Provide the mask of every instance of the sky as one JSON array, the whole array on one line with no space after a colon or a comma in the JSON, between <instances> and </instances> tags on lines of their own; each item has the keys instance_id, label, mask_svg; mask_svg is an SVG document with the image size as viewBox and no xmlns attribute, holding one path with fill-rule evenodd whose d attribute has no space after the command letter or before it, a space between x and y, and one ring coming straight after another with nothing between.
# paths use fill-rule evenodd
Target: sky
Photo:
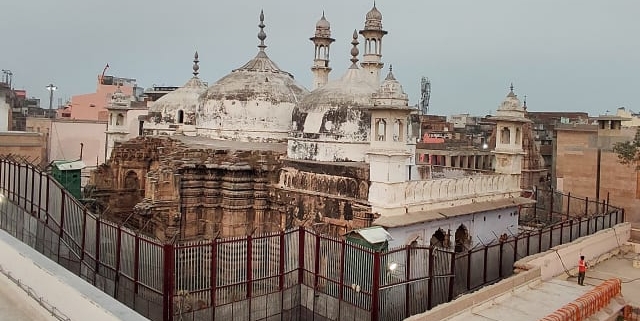
<instances>
[{"instance_id":1,"label":"sky","mask_svg":"<svg viewBox=\"0 0 640 321\"><path fill-rule=\"evenodd\" d=\"M392 63L394 74L409 95L411 104L416 104L420 96L420 79L425 75L433 83L429 113L443 115L463 113L482 115L493 113L508 92L509 84L513 83L520 98L526 95L530 111L585 111L593 115L615 112L620 106L640 112L640 95L635 93L640 87L640 0L441 0L419 1L377 0L376 5L383 15L383 28L389 32L383 39L383 60L386 68ZM0 30L4 30L0 47L0 68L12 70L14 87L26 89L29 95L41 98L43 107L48 107L48 92L45 87L51 82L58 87L53 101L95 91L96 79L107 63L111 66L106 74L137 79L138 85L145 88L155 85L181 86L190 78L193 54L197 49L200 57L200 77L211 84L252 58L257 54L259 13L264 10L267 53L281 68L293 74L298 82L308 88L312 88L313 45L309 39L313 35L315 24L324 11L336 41L331 46L331 79L340 78L349 65L352 30L364 28L365 15L374 2L361 0L236 0L232 1L174 0L97 1L93 0L0 0Z\"/></svg>"}]
</instances>

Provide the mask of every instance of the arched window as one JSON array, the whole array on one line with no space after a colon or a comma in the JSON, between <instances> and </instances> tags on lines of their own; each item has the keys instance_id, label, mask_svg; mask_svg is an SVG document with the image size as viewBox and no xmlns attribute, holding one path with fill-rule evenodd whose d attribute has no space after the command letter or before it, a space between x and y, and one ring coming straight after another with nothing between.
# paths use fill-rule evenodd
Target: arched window
<instances>
[{"instance_id":1,"label":"arched window","mask_svg":"<svg viewBox=\"0 0 640 321\"><path fill-rule=\"evenodd\" d=\"M386 139L386 121L383 119L379 118L377 119L376 120L376 132L375 139L378 141L385 141Z\"/></svg>"},{"instance_id":2,"label":"arched window","mask_svg":"<svg viewBox=\"0 0 640 321\"><path fill-rule=\"evenodd\" d=\"M430 245L435 247L446 248L448 247L448 243L447 236L443 230L439 228L432 236L430 241Z\"/></svg>"},{"instance_id":3,"label":"arched window","mask_svg":"<svg viewBox=\"0 0 640 321\"><path fill-rule=\"evenodd\" d=\"M468 250L470 247L470 238L468 230L462 223L458 228L455 233L455 252L462 252Z\"/></svg>"},{"instance_id":4,"label":"arched window","mask_svg":"<svg viewBox=\"0 0 640 321\"><path fill-rule=\"evenodd\" d=\"M184 112L183 110L179 110L178 113L178 123L182 124L184 121Z\"/></svg>"},{"instance_id":5,"label":"arched window","mask_svg":"<svg viewBox=\"0 0 640 321\"><path fill-rule=\"evenodd\" d=\"M116 123L115 125L119 126L123 125L124 121L124 115L121 113L119 113L116 118Z\"/></svg>"},{"instance_id":6,"label":"arched window","mask_svg":"<svg viewBox=\"0 0 640 321\"><path fill-rule=\"evenodd\" d=\"M520 128L516 128L516 134L515 141L516 139L515 143L519 145L521 144L521 130Z\"/></svg>"},{"instance_id":7,"label":"arched window","mask_svg":"<svg viewBox=\"0 0 640 321\"><path fill-rule=\"evenodd\" d=\"M393 140L396 141L402 141L403 139L403 131L402 120L398 119L397 118L394 122Z\"/></svg>"},{"instance_id":8,"label":"arched window","mask_svg":"<svg viewBox=\"0 0 640 321\"><path fill-rule=\"evenodd\" d=\"M505 127L504 127L501 132L501 144L510 144L510 132L509 128Z\"/></svg>"},{"instance_id":9,"label":"arched window","mask_svg":"<svg viewBox=\"0 0 640 321\"><path fill-rule=\"evenodd\" d=\"M126 176L125 178L124 187L126 189L139 189L139 180L137 174L133 171L129 171Z\"/></svg>"}]
</instances>

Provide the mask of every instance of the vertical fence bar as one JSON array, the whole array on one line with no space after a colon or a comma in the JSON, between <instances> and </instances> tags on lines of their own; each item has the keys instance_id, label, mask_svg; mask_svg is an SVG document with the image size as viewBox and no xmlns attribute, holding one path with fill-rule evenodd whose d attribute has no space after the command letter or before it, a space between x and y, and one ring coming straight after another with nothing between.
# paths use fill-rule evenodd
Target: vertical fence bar
<instances>
[{"instance_id":1,"label":"vertical fence bar","mask_svg":"<svg viewBox=\"0 0 640 321\"><path fill-rule=\"evenodd\" d=\"M574 240L573 237L573 229L574 221L572 217L571 220L569 222L569 227L570 231L569 236L569 242L572 242Z\"/></svg>"},{"instance_id":2,"label":"vertical fence bar","mask_svg":"<svg viewBox=\"0 0 640 321\"><path fill-rule=\"evenodd\" d=\"M62 239L64 231L64 227L65 207L65 203L66 203L65 199L66 197L64 191L62 191L61 194L61 210L60 214L59 231L59 236L57 250L57 259L59 262L60 258L60 249L62 241Z\"/></svg>"},{"instance_id":3,"label":"vertical fence bar","mask_svg":"<svg viewBox=\"0 0 640 321\"><path fill-rule=\"evenodd\" d=\"M84 261L85 249L86 230L87 220L87 215L88 215L86 207L83 207L83 211L82 232L81 248L80 259L80 263L81 267Z\"/></svg>"},{"instance_id":4,"label":"vertical fence bar","mask_svg":"<svg viewBox=\"0 0 640 321\"><path fill-rule=\"evenodd\" d=\"M621 220L617 223L621 223L625 221L625 215L626 213L624 207L622 210Z\"/></svg>"},{"instance_id":5,"label":"vertical fence bar","mask_svg":"<svg viewBox=\"0 0 640 321\"><path fill-rule=\"evenodd\" d=\"M539 230L538 245L538 250L537 254L538 253L542 252L542 239L543 229L541 229Z\"/></svg>"},{"instance_id":6,"label":"vertical fence bar","mask_svg":"<svg viewBox=\"0 0 640 321\"><path fill-rule=\"evenodd\" d=\"M304 261L305 235L305 231L304 229L301 225L299 228L299 232L298 237L299 235L298 248L298 284L301 285L303 284L304 271L305 267Z\"/></svg>"},{"instance_id":7,"label":"vertical fence bar","mask_svg":"<svg viewBox=\"0 0 640 321\"><path fill-rule=\"evenodd\" d=\"M467 259L467 265L466 270L467 268L466 274L467 278L466 283L466 289L467 291L471 289L471 261L472 253L473 252L469 251L467 253L468 258Z\"/></svg>"},{"instance_id":8,"label":"vertical fence bar","mask_svg":"<svg viewBox=\"0 0 640 321\"><path fill-rule=\"evenodd\" d=\"M248 298L249 307L249 311L251 311L251 300L250 300L252 296L252 281L253 277L252 264L253 257L252 248L252 233L247 236L247 259L246 264L247 274L247 289L246 298Z\"/></svg>"},{"instance_id":9,"label":"vertical fence bar","mask_svg":"<svg viewBox=\"0 0 640 321\"><path fill-rule=\"evenodd\" d=\"M43 189L42 182L42 172L39 172L39 186L40 190L38 194L38 219L41 219L42 205L42 187ZM48 194L48 190L47 188L47 192Z\"/></svg>"},{"instance_id":10,"label":"vertical fence bar","mask_svg":"<svg viewBox=\"0 0 640 321\"><path fill-rule=\"evenodd\" d=\"M454 254L450 254L451 256L450 274L449 279L449 285L448 302L452 301L453 299L454 290L455 278L455 269L456 255Z\"/></svg>"},{"instance_id":11,"label":"vertical fence bar","mask_svg":"<svg viewBox=\"0 0 640 321\"><path fill-rule=\"evenodd\" d=\"M554 199L554 195L553 188L551 188L550 191L550 196L549 213L549 223L552 224L553 222L553 213Z\"/></svg>"},{"instance_id":12,"label":"vertical fence bar","mask_svg":"<svg viewBox=\"0 0 640 321\"><path fill-rule=\"evenodd\" d=\"M536 188L534 192L534 197L536 201L533 205L534 207L534 221L537 217L537 209L538 193L538 189Z\"/></svg>"},{"instance_id":13,"label":"vertical fence bar","mask_svg":"<svg viewBox=\"0 0 640 321\"><path fill-rule=\"evenodd\" d=\"M164 257L163 278L164 282L163 291L163 321L172 321L173 315L173 304L174 280L175 258L175 252L173 244L165 244L163 247Z\"/></svg>"},{"instance_id":14,"label":"vertical fence bar","mask_svg":"<svg viewBox=\"0 0 640 321\"><path fill-rule=\"evenodd\" d=\"M607 191L606 206L606 213L610 212L609 211L610 195L609 191L608 193Z\"/></svg>"},{"instance_id":15,"label":"vertical fence bar","mask_svg":"<svg viewBox=\"0 0 640 321\"><path fill-rule=\"evenodd\" d=\"M588 215L589 199L587 196L585 199L585 212L584 214L586 218Z\"/></svg>"},{"instance_id":16,"label":"vertical fence bar","mask_svg":"<svg viewBox=\"0 0 640 321\"><path fill-rule=\"evenodd\" d=\"M434 260L435 252L434 254L435 249L434 247L430 247L429 251L428 270L428 293L427 310L431 310L433 306L433 291L434 271Z\"/></svg>"},{"instance_id":17,"label":"vertical fence bar","mask_svg":"<svg viewBox=\"0 0 640 321\"><path fill-rule=\"evenodd\" d=\"M379 321L379 301L380 283L381 261L380 251L375 251L374 253L373 272L371 300L371 321ZM431 297L431 295L428 296Z\"/></svg>"},{"instance_id":18,"label":"vertical fence bar","mask_svg":"<svg viewBox=\"0 0 640 321\"><path fill-rule=\"evenodd\" d=\"M279 273L278 286L280 293L280 315L282 316L284 309L284 292L285 270L285 237L284 230L281 230L279 237ZM341 262L342 267L343 262Z\"/></svg>"},{"instance_id":19,"label":"vertical fence bar","mask_svg":"<svg viewBox=\"0 0 640 321\"><path fill-rule=\"evenodd\" d=\"M19 162L17 165L17 170L14 176L16 184L15 186L14 184L14 200L19 206L20 204L21 197L20 194L20 187L21 183L20 174L21 165ZM16 199L17 197L17 201Z\"/></svg>"},{"instance_id":20,"label":"vertical fence bar","mask_svg":"<svg viewBox=\"0 0 640 321\"><path fill-rule=\"evenodd\" d=\"M216 304L217 281L217 260L218 242L218 238L216 237L212 240L211 247L212 245L211 254L211 267L210 276L211 282L210 280L211 290L211 300L210 304L212 309L212 320L216 321L215 320L215 310L217 303Z\"/></svg>"},{"instance_id":21,"label":"vertical fence bar","mask_svg":"<svg viewBox=\"0 0 640 321\"><path fill-rule=\"evenodd\" d=\"M34 214L34 203L35 183L35 172L34 168L29 168L31 172L31 186L30 205L30 212L33 217Z\"/></svg>"},{"instance_id":22,"label":"vertical fence bar","mask_svg":"<svg viewBox=\"0 0 640 321\"><path fill-rule=\"evenodd\" d=\"M581 224L583 219L581 218L579 218L578 221L578 234L577 238L581 237L582 231L582 224Z\"/></svg>"},{"instance_id":23,"label":"vertical fence bar","mask_svg":"<svg viewBox=\"0 0 640 321\"><path fill-rule=\"evenodd\" d=\"M406 256L406 260L405 265L407 267L405 273L405 280L410 280L411 278L411 245L406 245L405 249L406 253L405 258ZM409 303L410 301L410 287L408 283L406 286L405 284L405 299L404 318L405 318L409 317L410 313Z\"/></svg>"},{"instance_id":24,"label":"vertical fence bar","mask_svg":"<svg viewBox=\"0 0 640 321\"><path fill-rule=\"evenodd\" d=\"M570 209L571 199L571 192L568 192L567 197L567 210L566 212L568 217L571 217Z\"/></svg>"},{"instance_id":25,"label":"vertical fence bar","mask_svg":"<svg viewBox=\"0 0 640 321\"><path fill-rule=\"evenodd\" d=\"M555 226L553 225L551 225L549 229L549 248L553 247L552 243L553 239L553 233ZM542 249L540 249L540 252L542 252Z\"/></svg>"},{"instance_id":26,"label":"vertical fence bar","mask_svg":"<svg viewBox=\"0 0 640 321\"><path fill-rule=\"evenodd\" d=\"M313 292L315 296L317 291L318 287L320 268L320 239L321 239L320 235L316 235L315 240L315 245L314 249L315 255L314 254L315 259L314 264L314 271ZM315 303L313 307L314 313L315 316Z\"/></svg>"},{"instance_id":27,"label":"vertical fence bar","mask_svg":"<svg viewBox=\"0 0 640 321\"><path fill-rule=\"evenodd\" d=\"M518 259L517 257L518 255L518 251L519 235L517 235L515 236L514 247L514 255L513 260L514 264Z\"/></svg>"},{"instance_id":28,"label":"vertical fence bar","mask_svg":"<svg viewBox=\"0 0 640 321\"><path fill-rule=\"evenodd\" d=\"M114 283L114 295L117 300L118 296L119 282L120 277L120 273L121 253L121 248L122 230L121 225L118 225L117 229L116 252Z\"/></svg>"},{"instance_id":29,"label":"vertical fence bar","mask_svg":"<svg viewBox=\"0 0 640 321\"><path fill-rule=\"evenodd\" d=\"M48 226L49 215L50 211L49 212L50 200L50 178L47 174L46 179L47 183L46 184L47 188L46 189L46 198L45 203L46 201L45 208L45 225Z\"/></svg>"},{"instance_id":30,"label":"vertical fence bar","mask_svg":"<svg viewBox=\"0 0 640 321\"><path fill-rule=\"evenodd\" d=\"M487 282L487 278L488 270L487 272L488 258L488 246L485 246L484 248L484 252L483 269L483 283L486 284Z\"/></svg>"},{"instance_id":31,"label":"vertical fence bar","mask_svg":"<svg viewBox=\"0 0 640 321\"><path fill-rule=\"evenodd\" d=\"M134 261L133 265L134 269L133 273L134 285L134 293L133 297L134 307L135 307L137 297L139 290L139 280L140 258L140 254L139 256L140 248L140 239L137 233L135 234L134 235Z\"/></svg>"},{"instance_id":32,"label":"vertical fence bar","mask_svg":"<svg viewBox=\"0 0 640 321\"><path fill-rule=\"evenodd\" d=\"M340 287L338 297L338 311L341 311L341 304L344 298L344 282L345 266L346 244L345 240L341 238L341 253L340 257L339 274L340 272L339 279L339 285Z\"/></svg>"},{"instance_id":33,"label":"vertical fence bar","mask_svg":"<svg viewBox=\"0 0 640 321\"><path fill-rule=\"evenodd\" d=\"M504 243L501 239L499 245L499 252L500 250L499 257L499 278L502 278L503 276L503 249Z\"/></svg>"},{"instance_id":34,"label":"vertical fence bar","mask_svg":"<svg viewBox=\"0 0 640 321\"><path fill-rule=\"evenodd\" d=\"M563 242L563 234L564 224L565 220L561 221L560 228L560 237L559 244L562 244Z\"/></svg>"},{"instance_id":35,"label":"vertical fence bar","mask_svg":"<svg viewBox=\"0 0 640 321\"><path fill-rule=\"evenodd\" d=\"M531 241L530 236L530 232L528 232L527 235L527 246L526 255L529 256L530 254L530 245Z\"/></svg>"},{"instance_id":36,"label":"vertical fence bar","mask_svg":"<svg viewBox=\"0 0 640 321\"><path fill-rule=\"evenodd\" d=\"M100 233L101 221L99 217L96 217L96 236L95 241L96 239L95 248L95 270L93 282L95 286L97 276L99 275L100 261L100 251L101 237Z\"/></svg>"}]
</instances>

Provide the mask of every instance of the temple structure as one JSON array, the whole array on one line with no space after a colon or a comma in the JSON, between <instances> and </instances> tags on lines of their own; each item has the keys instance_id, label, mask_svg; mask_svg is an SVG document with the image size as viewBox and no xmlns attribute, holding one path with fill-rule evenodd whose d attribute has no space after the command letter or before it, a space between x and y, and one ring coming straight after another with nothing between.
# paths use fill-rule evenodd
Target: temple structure
<instances>
[{"instance_id":1,"label":"temple structure","mask_svg":"<svg viewBox=\"0 0 640 321\"><path fill-rule=\"evenodd\" d=\"M195 61L193 78L182 87L166 95L152 105L145 127L145 136L115 144L110 159L93 174L93 196L102 206L105 215L164 240L189 240L244 235L259 232L271 232L298 226L307 226L321 233L339 236L355 229L377 225L385 227L393 238L393 245L420 243L449 247L467 248L478 242L488 243L493 236L517 232L517 207L530 201L520 198L520 174L522 120L514 116L522 107L510 92L497 115L498 125L508 127L513 136L496 147L495 154L501 162L496 172L444 169L448 174L435 177L425 166L415 164L416 142L420 124L413 121L418 109L409 105L409 99L390 67L385 79L380 81L382 63L382 39L387 33L382 27L382 14L375 6L366 14L364 30L353 31L350 66L340 78L330 80L329 47L332 42L330 24L324 14L316 24L312 40L315 50L312 68L314 83L310 92L294 80L293 75L281 69L266 54L264 13L259 14L258 55L205 89L197 76L198 56ZM360 35L364 38L364 54L360 60Z\"/></svg>"}]
</instances>

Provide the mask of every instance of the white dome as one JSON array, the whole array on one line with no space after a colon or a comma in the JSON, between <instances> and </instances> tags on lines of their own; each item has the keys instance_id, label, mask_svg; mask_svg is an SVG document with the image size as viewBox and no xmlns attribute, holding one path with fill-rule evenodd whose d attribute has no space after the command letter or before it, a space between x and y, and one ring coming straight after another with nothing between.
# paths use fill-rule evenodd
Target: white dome
<instances>
[{"instance_id":1,"label":"white dome","mask_svg":"<svg viewBox=\"0 0 640 321\"><path fill-rule=\"evenodd\" d=\"M292 133L293 137L289 140L288 154L290 158L323 161L364 161L366 144L368 145L371 125L371 114L369 110L373 105L372 95L377 89L370 81L365 72L357 68L350 68L342 78L332 81L308 94L296 107L293 112L292 119L293 129ZM324 154L315 147L322 142L330 142L335 147L330 147L331 151L325 150ZM351 143L363 144L359 147ZM344 148L340 147L341 143L345 144Z\"/></svg>"},{"instance_id":2,"label":"white dome","mask_svg":"<svg viewBox=\"0 0 640 321\"><path fill-rule=\"evenodd\" d=\"M256 57L211 85L201 97L200 102L200 109L197 114L198 135L221 139L228 139L244 141L284 141L288 135L290 128L291 113L295 104L309 91L296 82L291 74L282 70L261 50Z\"/></svg>"}]
</instances>

